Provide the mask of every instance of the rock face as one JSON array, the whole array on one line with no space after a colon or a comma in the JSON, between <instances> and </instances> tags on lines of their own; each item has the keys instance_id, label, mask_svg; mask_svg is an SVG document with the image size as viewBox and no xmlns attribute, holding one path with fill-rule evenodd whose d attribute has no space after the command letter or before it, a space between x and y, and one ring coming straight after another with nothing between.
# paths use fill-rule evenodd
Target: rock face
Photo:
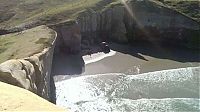
<instances>
[{"instance_id":1,"label":"rock face","mask_svg":"<svg viewBox=\"0 0 200 112\"><path fill-rule=\"evenodd\" d=\"M124 17L125 11L124 7L120 6L117 7L109 8L106 9L106 10L99 12L86 11L78 17L78 23L80 24L81 28L82 39L85 40L89 40L90 45L91 44L94 44L95 42L106 41L111 39L115 41L123 43L128 42L128 41L126 37L126 30L124 22Z\"/></svg>"},{"instance_id":2,"label":"rock face","mask_svg":"<svg viewBox=\"0 0 200 112\"><path fill-rule=\"evenodd\" d=\"M110 39L119 42L123 43L130 42L142 41L161 42L184 46L194 48L199 48L199 44L200 40L199 37L200 26L197 22L186 16L163 5L158 3L151 0L130 0L125 3L120 4L110 7L106 8L101 11L92 11L88 10L80 14L77 20L81 28L82 40L90 41L88 43L92 44L96 42L110 40Z\"/></svg>"},{"instance_id":3,"label":"rock face","mask_svg":"<svg viewBox=\"0 0 200 112\"><path fill-rule=\"evenodd\" d=\"M160 44L164 43L183 46L191 48L200 48L199 44L200 42L200 26L197 22L190 18L178 12L167 7L160 3L156 2L152 0L128 0L128 1L104 7L103 9L95 10L89 9L80 13L77 18L76 22L67 22L63 23L56 28L59 37L57 42L60 47L55 47L59 49L63 48L65 53L66 52L79 53L82 47L86 48L93 44L99 43L103 41L107 41L112 40L121 43L133 43L139 41L149 41L153 43Z\"/></svg>"},{"instance_id":4,"label":"rock face","mask_svg":"<svg viewBox=\"0 0 200 112\"><path fill-rule=\"evenodd\" d=\"M51 69L53 56L54 50L55 42L54 40L52 44L50 47L46 48L41 52L32 56L22 59L9 60L5 62L0 64L0 81L14 85L31 91L46 99L50 100L50 81Z\"/></svg>"},{"instance_id":5,"label":"rock face","mask_svg":"<svg viewBox=\"0 0 200 112\"><path fill-rule=\"evenodd\" d=\"M159 4L150 0L145 0L141 1L131 1L127 3L130 9L126 8L127 10L131 10L126 14L125 19L125 24L128 30L127 33L128 37L127 37L130 41L134 41L147 40L153 42L159 42L170 43L176 45L180 45L188 47L197 48L199 47L199 43L200 41L199 37L200 26L197 22L186 16L161 4Z\"/></svg>"},{"instance_id":6,"label":"rock face","mask_svg":"<svg viewBox=\"0 0 200 112\"><path fill-rule=\"evenodd\" d=\"M112 31L111 35L111 38L115 39L120 42L128 42L128 41L126 37L126 28L124 22L125 10L123 6L117 6L119 7L115 7L111 10L113 10L112 19L112 25L111 29L112 27L111 33Z\"/></svg>"},{"instance_id":7,"label":"rock face","mask_svg":"<svg viewBox=\"0 0 200 112\"><path fill-rule=\"evenodd\" d=\"M29 62L24 60L8 60L10 61L6 61L6 62L1 64L0 67L0 81L1 81L14 85L24 88L31 91L35 93L37 93L37 89L35 81L36 81L36 77L33 65Z\"/></svg>"},{"instance_id":8,"label":"rock face","mask_svg":"<svg viewBox=\"0 0 200 112\"><path fill-rule=\"evenodd\" d=\"M70 25L62 24L55 28L56 32L57 30L58 36L56 43L56 52L60 52L60 51L62 52L71 53L75 54L80 52L81 48L81 36L80 27L76 22L72 22Z\"/></svg>"}]
</instances>

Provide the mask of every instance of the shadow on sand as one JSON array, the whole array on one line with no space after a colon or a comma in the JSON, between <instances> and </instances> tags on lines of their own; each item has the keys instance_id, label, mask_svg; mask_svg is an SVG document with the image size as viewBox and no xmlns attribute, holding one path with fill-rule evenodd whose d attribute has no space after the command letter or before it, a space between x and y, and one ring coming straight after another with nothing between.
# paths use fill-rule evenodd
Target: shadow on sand
<instances>
[{"instance_id":1,"label":"shadow on sand","mask_svg":"<svg viewBox=\"0 0 200 112\"><path fill-rule=\"evenodd\" d=\"M50 84L51 90L50 89L51 93L51 101L52 103L56 103L56 92L55 81L54 76L63 75L74 75L83 73L85 70L85 64L83 59L81 55L80 54L78 55L70 55L62 53L56 53L58 54L54 54L54 57L52 65L51 82Z\"/></svg>"},{"instance_id":2,"label":"shadow on sand","mask_svg":"<svg viewBox=\"0 0 200 112\"><path fill-rule=\"evenodd\" d=\"M167 59L176 61L185 63L188 62L200 62L200 59L199 50L194 50L180 47L176 46L168 45L169 46L163 45L154 44L147 42L141 42L143 43L138 42L133 45L121 45L113 43L110 44L110 48L115 51L130 55L146 61L148 61L143 55L149 56L160 59Z\"/></svg>"},{"instance_id":3,"label":"shadow on sand","mask_svg":"<svg viewBox=\"0 0 200 112\"><path fill-rule=\"evenodd\" d=\"M175 46L167 45L169 46L158 45L146 42L139 43L139 42L132 45L123 45L112 43L109 44L109 45L112 50L133 56L142 60L148 61L150 61L143 56L144 55L149 56L160 59L167 59L176 61L184 63L189 62L200 62L200 59L199 50L193 50ZM62 76L72 76L83 74L81 73L85 72L85 64L81 54L77 55L72 55L61 53L56 53L58 54L54 54L54 57L52 66L51 85L51 99L54 104L56 101L55 82L56 80L60 80L59 78L60 74L62 79L63 78ZM100 52L96 49L95 49L90 53L95 53ZM54 77L55 75L58 79L55 80Z\"/></svg>"},{"instance_id":4,"label":"shadow on sand","mask_svg":"<svg viewBox=\"0 0 200 112\"><path fill-rule=\"evenodd\" d=\"M60 54L55 54L54 56L53 65L52 74L55 75L69 75L82 74L80 73L84 72L85 64L83 59L81 55L80 54L76 55L69 55L62 53L58 53Z\"/></svg>"}]
</instances>

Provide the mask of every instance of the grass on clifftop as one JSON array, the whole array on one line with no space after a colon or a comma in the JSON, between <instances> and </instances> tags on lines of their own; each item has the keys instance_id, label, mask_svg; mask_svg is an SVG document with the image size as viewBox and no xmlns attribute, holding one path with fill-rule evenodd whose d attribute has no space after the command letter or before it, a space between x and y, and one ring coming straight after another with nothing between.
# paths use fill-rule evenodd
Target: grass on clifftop
<instances>
[{"instance_id":1,"label":"grass on clifftop","mask_svg":"<svg viewBox=\"0 0 200 112\"><path fill-rule=\"evenodd\" d=\"M118 1L122 1L120 0L2 0L0 3L0 29L13 29L14 27L21 28L28 27L28 28L40 25L50 25L64 22L69 19L74 19L74 17L77 17L77 14L87 9L97 9L104 8L107 4Z\"/></svg>"},{"instance_id":2,"label":"grass on clifftop","mask_svg":"<svg viewBox=\"0 0 200 112\"><path fill-rule=\"evenodd\" d=\"M157 1L162 1L164 5L166 5L173 9L174 9L192 18L198 22L200 23L200 1L198 0L159 0Z\"/></svg>"},{"instance_id":3,"label":"grass on clifftop","mask_svg":"<svg viewBox=\"0 0 200 112\"><path fill-rule=\"evenodd\" d=\"M45 47L49 46L53 41L55 36L55 32L45 26L41 26L31 29L18 33L9 34L1 36L0 37L0 63L10 59L15 59L24 58L32 55L42 51Z\"/></svg>"},{"instance_id":4,"label":"grass on clifftop","mask_svg":"<svg viewBox=\"0 0 200 112\"><path fill-rule=\"evenodd\" d=\"M0 29L7 29L15 27L15 26L22 27L26 25L35 24L52 24L63 21L70 18L72 16L76 13L85 9L95 6L97 3L102 2L111 2L116 0L2 0L0 3Z\"/></svg>"},{"instance_id":5,"label":"grass on clifftop","mask_svg":"<svg viewBox=\"0 0 200 112\"><path fill-rule=\"evenodd\" d=\"M64 22L67 20L72 19L72 20L81 12L87 9L97 10L99 9L103 9L112 5L122 0L1 0L0 5L0 30L3 29L12 29L15 27L23 29L24 27L27 28L33 27L41 25L50 25ZM174 9L178 10L178 11L187 15L200 22L199 5L199 1L197 0L196 1L192 0L184 1L178 0L153 0L156 1L163 1L164 5L167 5Z\"/></svg>"}]
</instances>

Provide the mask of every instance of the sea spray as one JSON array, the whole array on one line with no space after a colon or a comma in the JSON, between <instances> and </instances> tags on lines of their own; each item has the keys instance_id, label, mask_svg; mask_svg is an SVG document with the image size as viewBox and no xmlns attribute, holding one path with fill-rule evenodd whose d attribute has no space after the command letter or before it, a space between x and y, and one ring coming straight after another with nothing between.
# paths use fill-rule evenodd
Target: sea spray
<instances>
[{"instance_id":1,"label":"sea spray","mask_svg":"<svg viewBox=\"0 0 200 112\"><path fill-rule=\"evenodd\" d=\"M170 70L166 70L136 75L127 75L119 73L115 73L101 74L90 76L84 76L72 79L59 82L56 83L56 89L57 105L67 108L71 107L71 110L88 111L92 111L94 112L99 110L102 111L136 111L149 110L166 111L170 110L174 111L191 110L198 110L199 92L199 72L200 67L196 67L192 68L183 68ZM146 104L153 105L151 106L140 106ZM117 108L119 104L124 108ZM146 99L144 100L138 100L140 99ZM119 101L120 103L115 103Z\"/></svg>"}]
</instances>

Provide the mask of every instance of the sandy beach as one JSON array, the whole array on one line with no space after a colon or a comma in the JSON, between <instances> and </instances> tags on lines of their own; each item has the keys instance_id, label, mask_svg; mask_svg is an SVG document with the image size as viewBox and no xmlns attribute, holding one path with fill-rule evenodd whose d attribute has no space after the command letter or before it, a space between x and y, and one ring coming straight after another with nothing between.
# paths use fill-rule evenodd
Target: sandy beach
<instances>
[{"instance_id":1,"label":"sandy beach","mask_svg":"<svg viewBox=\"0 0 200 112\"><path fill-rule=\"evenodd\" d=\"M200 66L199 61L199 55L197 51L192 51L185 49L168 48L168 49L160 47L149 45L138 45L134 46L122 45L112 43L111 45L110 43L111 52L107 54L103 53L104 52L95 53L91 55L87 55L83 56L79 55L69 55L61 54L54 56L53 66L52 73L54 77L55 82L68 79L79 76L88 75L102 74L109 73L124 73L128 75L133 75L141 73L145 73L150 72L162 70L172 69L188 67Z\"/></svg>"}]
</instances>

